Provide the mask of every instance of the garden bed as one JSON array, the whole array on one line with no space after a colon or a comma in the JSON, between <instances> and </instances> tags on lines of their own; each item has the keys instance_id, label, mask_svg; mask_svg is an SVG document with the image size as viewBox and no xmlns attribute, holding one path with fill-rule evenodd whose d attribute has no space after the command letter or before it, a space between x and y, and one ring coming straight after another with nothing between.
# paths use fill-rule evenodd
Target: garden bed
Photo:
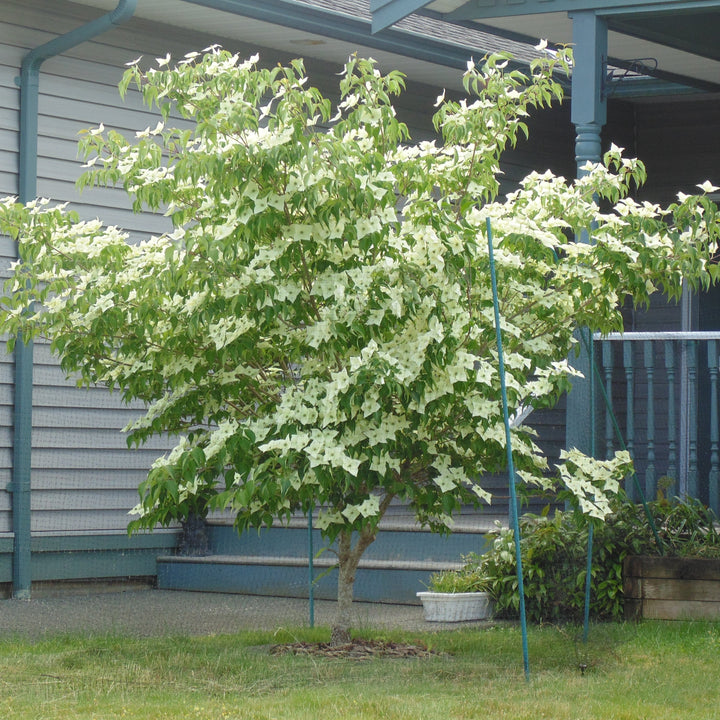
<instances>
[{"instance_id":1,"label":"garden bed","mask_svg":"<svg viewBox=\"0 0 720 720\"><path fill-rule=\"evenodd\" d=\"M700 620L720 620L720 559L665 557L629 556L625 559L623 570L626 619L650 618L654 619L677 620L695 619Z\"/></svg>"}]
</instances>

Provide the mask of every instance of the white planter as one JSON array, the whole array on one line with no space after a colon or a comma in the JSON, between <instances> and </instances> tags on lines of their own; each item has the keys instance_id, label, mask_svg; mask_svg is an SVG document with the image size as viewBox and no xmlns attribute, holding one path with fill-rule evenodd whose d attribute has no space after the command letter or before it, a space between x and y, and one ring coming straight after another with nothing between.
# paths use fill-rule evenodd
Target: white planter
<instances>
[{"instance_id":1,"label":"white planter","mask_svg":"<svg viewBox=\"0 0 720 720\"><path fill-rule=\"evenodd\" d=\"M489 594L485 592L451 593L442 593L425 591L416 593L422 602L426 621L447 622L455 622L488 619L492 614L492 600Z\"/></svg>"}]
</instances>

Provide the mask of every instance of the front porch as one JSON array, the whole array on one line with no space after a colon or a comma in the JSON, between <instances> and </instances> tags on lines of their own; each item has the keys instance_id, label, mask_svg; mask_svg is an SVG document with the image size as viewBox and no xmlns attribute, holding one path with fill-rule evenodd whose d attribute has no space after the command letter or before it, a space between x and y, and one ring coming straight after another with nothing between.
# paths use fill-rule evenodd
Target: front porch
<instances>
[{"instance_id":1,"label":"front porch","mask_svg":"<svg viewBox=\"0 0 720 720\"><path fill-rule=\"evenodd\" d=\"M596 364L595 440L597 455L607 457L625 446L633 458L640 487L646 499L654 499L660 489L664 495L694 496L719 513L720 450L718 395L718 378L720 343L720 331L698 331L694 332L632 332L595 337L594 352ZM626 490L631 499L640 500L638 488L633 477L626 480Z\"/></svg>"}]
</instances>

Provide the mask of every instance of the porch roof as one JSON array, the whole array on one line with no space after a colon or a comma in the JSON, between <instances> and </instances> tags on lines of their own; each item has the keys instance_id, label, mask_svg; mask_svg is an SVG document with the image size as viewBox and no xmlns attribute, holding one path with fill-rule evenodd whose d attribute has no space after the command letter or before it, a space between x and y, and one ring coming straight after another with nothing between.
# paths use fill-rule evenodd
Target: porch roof
<instances>
[{"instance_id":1,"label":"porch roof","mask_svg":"<svg viewBox=\"0 0 720 720\"><path fill-rule=\"evenodd\" d=\"M220 0L138 0L134 17L169 26L216 36L224 42L234 40L252 50L267 48L290 56L327 62L339 68L351 53L374 57L384 70L400 70L411 79L437 87L462 89L461 77L470 56L507 49L519 60L526 63L538 55L531 44L500 38L478 27L462 27L434 18L413 16L374 36L372 32L369 0ZM118 0L73 0L78 3L96 8L100 11L112 11Z\"/></svg>"},{"instance_id":2,"label":"porch roof","mask_svg":"<svg viewBox=\"0 0 720 720\"><path fill-rule=\"evenodd\" d=\"M633 96L687 92L688 88L720 91L720 47L712 43L720 28L720 0L653 2L636 0L634 13L619 11L620 0L498 0L360 0L152 0L138 0L135 17L233 39L250 46L269 48L292 55L340 64L353 52L375 57L383 68L402 70L408 77L434 86L460 90L462 73L470 56L480 57L487 53L508 49L519 62L528 62L539 54L534 48L540 36L556 42L569 42L572 25L565 11L590 5L602 5L612 29L611 66L632 69L632 81L617 86L615 94ZM693 13L683 11L683 23L652 13L653 40L615 30L615 23L647 27L649 16L643 8L701 6ZM701 36L714 60L664 43L667 32L679 37L683 28L684 46L692 45ZM108 12L114 8L118 0L73 0ZM657 68L653 62L637 65L627 61L641 57L657 59ZM524 8L525 14L517 15L517 8ZM661 81L647 81L653 74Z\"/></svg>"},{"instance_id":3,"label":"porch roof","mask_svg":"<svg viewBox=\"0 0 720 720\"><path fill-rule=\"evenodd\" d=\"M589 10L606 21L608 29L608 64L618 67L640 67L644 73L710 91L720 90L720 45L717 40L720 33L720 0L512 0L371 0L373 32L380 34L399 21L415 14L503 35L521 41L534 43L541 37L558 44L572 43L572 14Z\"/></svg>"}]
</instances>

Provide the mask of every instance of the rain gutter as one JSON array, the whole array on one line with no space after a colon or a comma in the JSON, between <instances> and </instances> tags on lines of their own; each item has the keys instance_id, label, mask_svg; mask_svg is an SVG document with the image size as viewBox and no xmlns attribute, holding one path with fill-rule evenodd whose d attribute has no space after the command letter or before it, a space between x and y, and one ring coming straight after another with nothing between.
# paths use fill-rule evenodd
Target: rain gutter
<instances>
[{"instance_id":1,"label":"rain gutter","mask_svg":"<svg viewBox=\"0 0 720 720\"><path fill-rule=\"evenodd\" d=\"M27 600L31 593L31 485L33 346L32 340L17 339L14 357L15 380L13 458L11 489L13 494L13 597ZM39 83L40 69L43 62L128 21L135 12L138 0L119 0L117 7L112 11L69 32L33 49L23 58L20 77L16 81L20 87L20 139L18 181L18 198L21 203L27 203L37 197L37 160Z\"/></svg>"}]
</instances>

